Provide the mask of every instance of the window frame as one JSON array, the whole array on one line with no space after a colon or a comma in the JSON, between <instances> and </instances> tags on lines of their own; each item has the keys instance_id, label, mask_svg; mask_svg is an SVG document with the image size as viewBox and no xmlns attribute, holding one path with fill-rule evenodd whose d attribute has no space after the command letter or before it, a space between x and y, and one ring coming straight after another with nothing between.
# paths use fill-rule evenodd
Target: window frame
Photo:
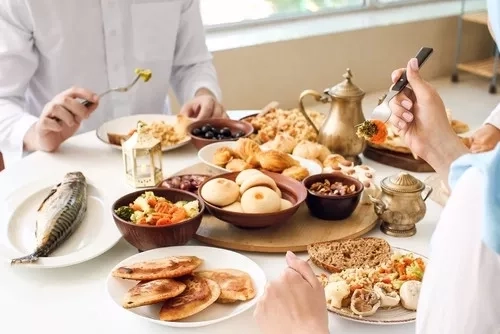
<instances>
[{"instance_id":1,"label":"window frame","mask_svg":"<svg viewBox=\"0 0 500 334\"><path fill-rule=\"evenodd\" d=\"M394 3L383 3L378 0L364 0L364 5L337 9L326 9L313 13L299 13L291 15L284 15L278 14L275 16L266 18L242 21L240 22L225 23L205 26L206 32L215 32L235 30L237 29L254 27L285 22L299 21L319 17L342 15L348 13L355 13L381 10L391 8L398 8L429 3L450 2L456 0L400 0Z\"/></svg>"}]
</instances>

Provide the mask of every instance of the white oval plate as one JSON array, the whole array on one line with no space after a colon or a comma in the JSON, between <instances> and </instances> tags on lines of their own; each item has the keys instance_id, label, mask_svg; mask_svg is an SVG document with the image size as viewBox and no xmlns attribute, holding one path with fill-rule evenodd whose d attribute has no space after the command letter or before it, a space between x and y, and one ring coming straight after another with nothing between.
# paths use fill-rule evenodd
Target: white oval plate
<instances>
[{"instance_id":1,"label":"white oval plate","mask_svg":"<svg viewBox=\"0 0 500 334\"><path fill-rule=\"evenodd\" d=\"M267 280L264 272L258 265L247 257L232 251L212 247L196 246L175 246L155 249L134 255L117 264L112 270L121 266L138 262L152 260L165 257L174 256L196 256L203 259L203 264L196 270L225 269L238 269L246 272L251 276L256 292L256 296L251 300L233 304L222 304L214 303L201 312L185 319L176 322L164 321L159 320L159 313L162 303L150 306L139 307L132 309L125 309L121 306L124 295L132 287L137 284L137 281L115 278L109 274L107 278L106 285L107 291L109 296L117 307L130 314L161 325L172 327L201 327L217 323L233 317L249 309L255 305L264 292L265 287Z\"/></svg>"},{"instance_id":2,"label":"white oval plate","mask_svg":"<svg viewBox=\"0 0 500 334\"><path fill-rule=\"evenodd\" d=\"M176 116L172 115L156 114L139 114L119 118L103 123L100 127L96 129L96 135L99 140L113 148L120 150L122 146L110 144L108 138L108 133L125 134L137 127L137 121L143 121L147 123L151 123L155 121L164 121L164 122L172 125L176 124ZM192 140L188 135L186 138L177 144L162 148L162 152L170 151L188 144Z\"/></svg>"},{"instance_id":3,"label":"white oval plate","mask_svg":"<svg viewBox=\"0 0 500 334\"><path fill-rule=\"evenodd\" d=\"M232 148L236 145L235 141L225 141L219 142L208 145L202 148L198 152L198 156L200 160L206 164L219 170L223 172L230 172L230 171L222 167L216 165L212 163L212 160L216 150L221 147L227 147ZM311 160L306 159L296 156L291 155L294 159L300 163L300 165L307 169L308 169L310 175L313 175L322 173L322 167L317 163ZM267 150L266 146L261 146L262 150Z\"/></svg>"},{"instance_id":4,"label":"white oval plate","mask_svg":"<svg viewBox=\"0 0 500 334\"><path fill-rule=\"evenodd\" d=\"M349 308L345 308L339 309L331 307L326 307L329 311L345 319L361 323L377 325L398 325L415 322L417 312L408 310L399 305L390 309L378 309L376 313L370 316L363 317L353 314ZM412 253L416 257L421 257L426 264L428 260L428 258L420 254L404 249L395 247L391 247L393 253L397 252L404 254ZM319 271L328 275L331 274L313 265L312 265L315 272L319 273Z\"/></svg>"},{"instance_id":5,"label":"white oval plate","mask_svg":"<svg viewBox=\"0 0 500 334\"><path fill-rule=\"evenodd\" d=\"M88 206L86 216L77 230L49 256L41 258L36 263L16 264L16 266L34 268L56 268L74 265L90 260L102 254L113 247L121 239L121 235L114 223L110 208L103 195L103 190L98 188L91 180L87 179L88 187ZM50 177L38 182L31 183L16 190L5 199L1 211L7 219L7 224L3 224L3 230L0 234L0 257L9 263L12 259L27 255L34 251L36 243L35 233L36 225L36 211L53 186L60 182L64 175L59 175L58 179Z\"/></svg>"}]
</instances>

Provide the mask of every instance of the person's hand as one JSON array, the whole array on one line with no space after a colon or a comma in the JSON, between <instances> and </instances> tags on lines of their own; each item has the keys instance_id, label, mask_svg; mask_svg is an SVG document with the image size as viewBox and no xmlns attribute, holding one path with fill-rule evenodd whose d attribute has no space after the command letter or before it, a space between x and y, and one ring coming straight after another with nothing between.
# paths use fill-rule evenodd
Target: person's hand
<instances>
[{"instance_id":1,"label":"person's hand","mask_svg":"<svg viewBox=\"0 0 500 334\"><path fill-rule=\"evenodd\" d=\"M254 317L263 334L287 334L291 333L298 334L307 334L311 333L320 334L328 334L328 319L325 295L323 287L308 264L294 255L293 253L287 251L286 258L288 266L279 279L269 283L264 294L258 303L254 313Z\"/></svg>"},{"instance_id":2,"label":"person's hand","mask_svg":"<svg viewBox=\"0 0 500 334\"><path fill-rule=\"evenodd\" d=\"M215 118L227 118L227 115L223 106L219 103L215 97L209 94L205 94L197 96L182 106L180 113L190 118L193 118L197 120Z\"/></svg>"},{"instance_id":3,"label":"person's hand","mask_svg":"<svg viewBox=\"0 0 500 334\"><path fill-rule=\"evenodd\" d=\"M409 84L403 91L392 99L389 104L392 114L390 121L399 131L399 135L403 138L405 142L412 151L412 152L426 160L426 153L442 144L443 140L455 135L447 117L444 104L441 98L435 89L428 83L422 79L419 72L417 59L412 59L408 64L406 71ZM398 69L391 74L393 83L397 82L405 69Z\"/></svg>"},{"instance_id":4,"label":"person's hand","mask_svg":"<svg viewBox=\"0 0 500 334\"><path fill-rule=\"evenodd\" d=\"M419 72L417 59L413 58L407 63L406 74L410 85L392 99L389 104L392 114L389 121L398 129L400 135L413 153L425 160L436 170L443 180L447 180L449 168L452 162L468 151L464 144L453 130L448 120L444 104L436 90L428 83L422 79ZM405 69L400 69L392 72L392 80L395 84Z\"/></svg>"},{"instance_id":5,"label":"person's hand","mask_svg":"<svg viewBox=\"0 0 500 334\"><path fill-rule=\"evenodd\" d=\"M471 151L474 153L484 152L493 150L500 141L500 129L491 124L487 123L481 127L472 135L471 140Z\"/></svg>"},{"instance_id":6,"label":"person's hand","mask_svg":"<svg viewBox=\"0 0 500 334\"><path fill-rule=\"evenodd\" d=\"M97 108L99 100L96 94L86 89L74 87L67 90L54 97L50 102L46 104L38 120L33 127L35 140L35 146L37 150L47 151L51 152L57 149L65 140L73 135L78 129L82 121L88 118L93 111ZM93 103L89 107L82 105L78 99L85 99Z\"/></svg>"}]
</instances>

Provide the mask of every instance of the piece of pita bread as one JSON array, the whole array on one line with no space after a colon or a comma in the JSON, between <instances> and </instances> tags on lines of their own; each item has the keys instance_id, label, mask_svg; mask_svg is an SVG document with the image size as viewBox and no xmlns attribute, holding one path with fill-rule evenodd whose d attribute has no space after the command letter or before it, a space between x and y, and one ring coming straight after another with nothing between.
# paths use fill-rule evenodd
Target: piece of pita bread
<instances>
[{"instance_id":1,"label":"piece of pita bread","mask_svg":"<svg viewBox=\"0 0 500 334\"><path fill-rule=\"evenodd\" d=\"M112 133L107 133L108 138L108 142L113 145L121 146L124 141L128 140L131 136L129 135L118 134Z\"/></svg>"},{"instance_id":2,"label":"piece of pita bread","mask_svg":"<svg viewBox=\"0 0 500 334\"><path fill-rule=\"evenodd\" d=\"M174 256L161 259L141 262L117 268L112 272L112 276L119 278L144 281L166 278L174 278L183 276L189 274L201 265L203 261L199 258L195 256Z\"/></svg>"},{"instance_id":3,"label":"piece of pita bread","mask_svg":"<svg viewBox=\"0 0 500 334\"><path fill-rule=\"evenodd\" d=\"M185 284L172 279L159 279L157 280L140 282L132 288L125 294L122 305L126 309L155 304L180 295L186 288Z\"/></svg>"},{"instance_id":4,"label":"piece of pita bread","mask_svg":"<svg viewBox=\"0 0 500 334\"><path fill-rule=\"evenodd\" d=\"M178 135L182 136L186 136L188 135L187 130L188 126L196 120L192 118L190 118L182 114L178 114L177 116L176 114L176 123L174 126L174 130Z\"/></svg>"},{"instance_id":5,"label":"piece of pita bread","mask_svg":"<svg viewBox=\"0 0 500 334\"><path fill-rule=\"evenodd\" d=\"M470 130L469 125L461 121L453 119L451 122L451 125L455 133L460 134L462 134L467 132Z\"/></svg>"},{"instance_id":6,"label":"piece of pita bread","mask_svg":"<svg viewBox=\"0 0 500 334\"><path fill-rule=\"evenodd\" d=\"M159 316L160 320L167 321L174 321L184 319L202 311L214 303L219 297L221 292L220 288L216 282L197 276L192 276L190 275L179 280L186 285L185 291L180 295L166 301L161 308Z\"/></svg>"},{"instance_id":7,"label":"piece of pita bread","mask_svg":"<svg viewBox=\"0 0 500 334\"><path fill-rule=\"evenodd\" d=\"M219 285L221 292L219 299L216 301L219 303L231 303L239 301L246 301L254 298L256 294L251 277L248 273L234 269L217 269L219 270L201 271L194 272L194 275L215 281Z\"/></svg>"}]
</instances>

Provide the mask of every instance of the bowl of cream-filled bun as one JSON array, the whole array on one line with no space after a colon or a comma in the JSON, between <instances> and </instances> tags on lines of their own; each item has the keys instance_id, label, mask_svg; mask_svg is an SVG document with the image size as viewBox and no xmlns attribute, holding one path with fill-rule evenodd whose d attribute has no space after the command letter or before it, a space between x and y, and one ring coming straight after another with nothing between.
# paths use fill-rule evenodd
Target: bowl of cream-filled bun
<instances>
[{"instance_id":1,"label":"bowl of cream-filled bun","mask_svg":"<svg viewBox=\"0 0 500 334\"><path fill-rule=\"evenodd\" d=\"M306 199L307 191L301 183L284 175L255 169L249 169L239 172L226 173L212 177L204 182L199 189L199 194L211 214L221 220L238 227L245 228L262 228L277 224L285 223L295 214L299 207Z\"/></svg>"}]
</instances>

